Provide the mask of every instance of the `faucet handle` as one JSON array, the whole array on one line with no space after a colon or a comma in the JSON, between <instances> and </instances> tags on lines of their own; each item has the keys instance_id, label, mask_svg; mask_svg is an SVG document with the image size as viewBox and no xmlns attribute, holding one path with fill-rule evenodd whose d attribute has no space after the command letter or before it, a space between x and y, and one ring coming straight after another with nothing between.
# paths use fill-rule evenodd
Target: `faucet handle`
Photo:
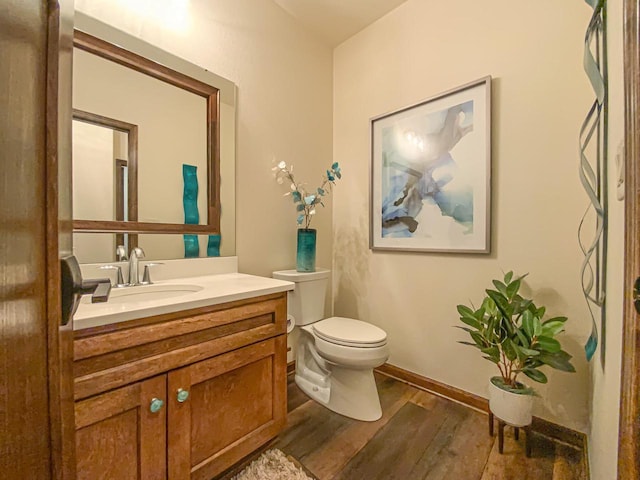
<instances>
[{"instance_id":1,"label":"faucet handle","mask_svg":"<svg viewBox=\"0 0 640 480\"><path fill-rule=\"evenodd\" d=\"M128 260L126 250L124 245L118 245L116 248L116 260L120 262L120 261L124 261Z\"/></svg>"},{"instance_id":2,"label":"faucet handle","mask_svg":"<svg viewBox=\"0 0 640 480\"><path fill-rule=\"evenodd\" d=\"M153 263L148 263L144 265L143 281L141 283L144 285L150 285L153 283L150 278L150 268L160 265L161 265L165 264L161 262L151 262Z\"/></svg>"},{"instance_id":3,"label":"faucet handle","mask_svg":"<svg viewBox=\"0 0 640 480\"><path fill-rule=\"evenodd\" d=\"M140 247L134 247L131 251L129 256L131 261L132 258L142 259L145 258L145 254L143 249Z\"/></svg>"},{"instance_id":4,"label":"faucet handle","mask_svg":"<svg viewBox=\"0 0 640 480\"><path fill-rule=\"evenodd\" d=\"M114 285L117 288L125 286L121 267L116 265L105 265L100 267L100 269L105 270L115 270L117 271L116 276L116 281Z\"/></svg>"}]
</instances>

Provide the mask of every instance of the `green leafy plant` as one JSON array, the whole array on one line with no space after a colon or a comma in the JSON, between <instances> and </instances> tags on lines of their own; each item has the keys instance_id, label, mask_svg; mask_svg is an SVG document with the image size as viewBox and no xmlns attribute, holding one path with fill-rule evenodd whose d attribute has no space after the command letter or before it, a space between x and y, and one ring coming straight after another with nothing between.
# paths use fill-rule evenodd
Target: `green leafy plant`
<instances>
[{"instance_id":1,"label":"green leafy plant","mask_svg":"<svg viewBox=\"0 0 640 480\"><path fill-rule=\"evenodd\" d=\"M547 383L547 377L539 368L546 365L552 368L567 372L576 372L570 361L571 355L562 349L560 343L555 337L563 331L567 317L560 316L543 320L546 309L535 305L534 300L523 298L519 293L522 280L525 276L514 278L513 272L508 272L504 277L503 281L493 280L494 289L488 289L479 309L458 304L457 309L464 327L458 327L469 333L473 342L458 342L477 348L484 354L484 358L496 364L501 374L502 380L494 383L505 389L522 393L534 393L516 380L521 372L536 382Z\"/></svg>"},{"instance_id":2,"label":"green leafy plant","mask_svg":"<svg viewBox=\"0 0 640 480\"><path fill-rule=\"evenodd\" d=\"M304 225L303 229L309 229L312 218L316 213L316 206L320 205L324 207L323 198L331 193L332 188L335 184L336 180L341 178L341 170L338 162L334 162L322 177L321 183L319 187L309 190L306 187L304 183L297 182L293 174L293 165L287 165L285 161L281 161L272 169L275 173L276 179L279 184L289 181L290 191L284 195L291 195L298 214L297 219L298 226Z\"/></svg>"}]
</instances>

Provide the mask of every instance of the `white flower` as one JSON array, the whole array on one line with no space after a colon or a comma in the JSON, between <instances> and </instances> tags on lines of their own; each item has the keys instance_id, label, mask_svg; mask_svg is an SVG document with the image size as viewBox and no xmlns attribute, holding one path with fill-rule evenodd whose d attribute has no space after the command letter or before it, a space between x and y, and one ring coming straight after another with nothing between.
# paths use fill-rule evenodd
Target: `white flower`
<instances>
[{"instance_id":1,"label":"white flower","mask_svg":"<svg viewBox=\"0 0 640 480\"><path fill-rule=\"evenodd\" d=\"M290 191L284 194L284 196L291 196L294 204L298 213L297 220L298 225L308 229L311 221L311 217L317 213L315 206L317 204L324 205L320 199L332 191L332 186L336 180L341 178L339 164L335 162L327 169L320 186L310 191L313 193L308 193L304 183L298 182L294 179L293 173L293 165L287 165L285 161L279 161L274 169L276 179L279 184L290 182Z\"/></svg>"}]
</instances>

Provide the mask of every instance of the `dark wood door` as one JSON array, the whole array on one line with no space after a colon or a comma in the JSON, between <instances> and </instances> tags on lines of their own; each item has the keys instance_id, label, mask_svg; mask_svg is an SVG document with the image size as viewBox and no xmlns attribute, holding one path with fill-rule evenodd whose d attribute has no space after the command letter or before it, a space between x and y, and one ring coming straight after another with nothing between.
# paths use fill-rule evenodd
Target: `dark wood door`
<instances>
[{"instance_id":1,"label":"dark wood door","mask_svg":"<svg viewBox=\"0 0 640 480\"><path fill-rule=\"evenodd\" d=\"M61 53L65 33L73 24L61 21L74 11L64 0L3 0L0 6L0 177L0 472L17 479L73 478L73 406L70 395L71 376L63 377L71 368L71 358L64 355L71 351L70 333L60 333L58 257L58 163L60 151L58 120L65 122L60 116L58 96L61 85L67 85L63 71L70 74L70 65Z\"/></svg>"},{"instance_id":2,"label":"dark wood door","mask_svg":"<svg viewBox=\"0 0 640 480\"><path fill-rule=\"evenodd\" d=\"M75 407L77 475L78 480L166 480L166 374L156 377L108 392L76 403Z\"/></svg>"},{"instance_id":3,"label":"dark wood door","mask_svg":"<svg viewBox=\"0 0 640 480\"><path fill-rule=\"evenodd\" d=\"M286 406L286 336L282 335L168 373L168 460L170 480L210 479L250 453L276 435L285 426Z\"/></svg>"},{"instance_id":4,"label":"dark wood door","mask_svg":"<svg viewBox=\"0 0 640 480\"><path fill-rule=\"evenodd\" d=\"M46 260L48 355L49 411L52 434L51 443L53 478L69 480L75 479L75 458L73 388L73 321L64 323L61 317L60 259L72 253L72 196L71 133L72 107L71 97L72 81L74 0L39 0L48 6L48 21L46 117L46 171L43 189L46 196Z\"/></svg>"}]
</instances>

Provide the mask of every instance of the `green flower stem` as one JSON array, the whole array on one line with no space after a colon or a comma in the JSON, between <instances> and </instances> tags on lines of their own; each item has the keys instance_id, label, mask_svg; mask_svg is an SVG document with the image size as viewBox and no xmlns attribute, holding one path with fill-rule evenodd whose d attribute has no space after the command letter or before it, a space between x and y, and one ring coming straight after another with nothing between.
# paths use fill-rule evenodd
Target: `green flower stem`
<instances>
[{"instance_id":1,"label":"green flower stem","mask_svg":"<svg viewBox=\"0 0 640 480\"><path fill-rule=\"evenodd\" d=\"M316 205L324 206L322 198L331 192L336 179L341 179L341 174L338 162L334 162L323 177L320 187L311 191L307 191L304 186L296 181L292 172L292 167L287 166L285 162L281 162L273 170L278 170L276 177L280 184L284 178L290 183L291 193L298 213L297 222L299 228L310 229L312 219L312 215L316 213Z\"/></svg>"},{"instance_id":2,"label":"green flower stem","mask_svg":"<svg viewBox=\"0 0 640 480\"><path fill-rule=\"evenodd\" d=\"M305 224L304 228L309 230L312 219L311 210L316 204L309 204L304 203L304 196L301 189L298 184L295 180L292 174L289 170L286 170L286 175L289 180L294 186L296 191L300 192L303 197L302 203L304 207L303 213L305 220ZM324 178L322 183L319 189L325 190L326 186L329 181L327 178Z\"/></svg>"},{"instance_id":3,"label":"green flower stem","mask_svg":"<svg viewBox=\"0 0 640 480\"><path fill-rule=\"evenodd\" d=\"M310 224L311 220L310 210L313 205L308 205L304 203L304 197L302 203L304 207L305 229L309 229ZM300 188L289 170L286 170L287 177L294 186L296 191L301 192ZM324 182L323 185L324 187Z\"/></svg>"}]
</instances>

